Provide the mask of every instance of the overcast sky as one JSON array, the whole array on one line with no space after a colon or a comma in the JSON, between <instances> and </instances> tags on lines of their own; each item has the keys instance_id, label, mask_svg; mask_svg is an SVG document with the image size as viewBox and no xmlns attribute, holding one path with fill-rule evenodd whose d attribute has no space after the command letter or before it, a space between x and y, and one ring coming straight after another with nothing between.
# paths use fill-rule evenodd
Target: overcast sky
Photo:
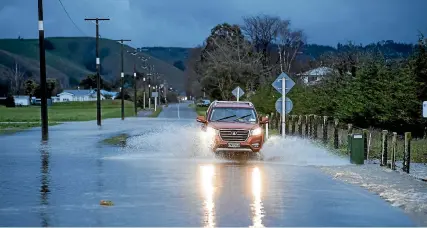
<instances>
[{"instance_id":1,"label":"overcast sky","mask_svg":"<svg viewBox=\"0 0 427 228\"><path fill-rule=\"evenodd\" d=\"M83 21L85 17L106 17L112 20L108 22L101 22L100 33L102 37L114 39L132 39L131 45L136 47L143 46L170 46L191 47L202 43L216 24L225 22L242 24L242 16L261 14L277 15L285 19L290 19L293 27L303 29L307 34L309 43L327 44L335 46L337 42L345 42L349 40L364 44L381 40L391 39L404 42L414 42L417 38L418 30L427 34L427 0L61 0L74 21L84 34L75 27L67 16L60 4L59 0L44 0L45 36L95 36L95 23ZM15 38L19 36L26 38L37 38L37 0L0 0L0 38Z\"/></svg>"}]
</instances>

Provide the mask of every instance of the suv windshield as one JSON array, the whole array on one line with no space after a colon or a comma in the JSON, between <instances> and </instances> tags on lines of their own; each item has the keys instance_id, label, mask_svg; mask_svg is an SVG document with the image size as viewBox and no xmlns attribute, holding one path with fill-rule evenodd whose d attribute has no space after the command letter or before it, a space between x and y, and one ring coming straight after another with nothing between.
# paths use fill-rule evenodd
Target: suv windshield
<instances>
[{"instance_id":1,"label":"suv windshield","mask_svg":"<svg viewBox=\"0 0 427 228\"><path fill-rule=\"evenodd\" d=\"M254 110L255 109L247 108L214 108L210 116L210 121L214 121L233 122L249 122L253 123L256 122L257 118L256 114Z\"/></svg>"}]
</instances>

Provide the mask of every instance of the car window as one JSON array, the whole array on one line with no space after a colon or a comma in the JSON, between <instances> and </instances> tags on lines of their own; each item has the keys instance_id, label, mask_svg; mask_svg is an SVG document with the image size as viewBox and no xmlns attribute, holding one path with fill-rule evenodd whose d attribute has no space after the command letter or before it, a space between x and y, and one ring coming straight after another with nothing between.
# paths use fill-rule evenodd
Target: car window
<instances>
[{"instance_id":1,"label":"car window","mask_svg":"<svg viewBox=\"0 0 427 228\"><path fill-rule=\"evenodd\" d=\"M246 108L214 108L211 113L210 117L210 121L214 121L233 122L252 122L252 123L257 121L257 118L256 113L254 109Z\"/></svg>"}]
</instances>

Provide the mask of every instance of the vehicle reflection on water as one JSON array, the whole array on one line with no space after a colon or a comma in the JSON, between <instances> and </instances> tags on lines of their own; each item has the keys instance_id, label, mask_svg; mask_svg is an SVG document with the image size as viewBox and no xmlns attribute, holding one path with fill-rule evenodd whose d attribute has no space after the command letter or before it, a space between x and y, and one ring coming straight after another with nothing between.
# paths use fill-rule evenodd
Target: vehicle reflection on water
<instances>
[{"instance_id":1,"label":"vehicle reflection on water","mask_svg":"<svg viewBox=\"0 0 427 228\"><path fill-rule=\"evenodd\" d=\"M253 224L254 225L250 227L264 227L262 223L263 211L263 207L261 198L262 194L262 182L261 175L260 171L258 167L253 167L252 170L251 182L253 198L253 202L251 206L253 214L253 219L252 217Z\"/></svg>"},{"instance_id":2,"label":"vehicle reflection on water","mask_svg":"<svg viewBox=\"0 0 427 228\"><path fill-rule=\"evenodd\" d=\"M212 165L204 165L200 166L201 171L201 175L202 191L204 198L204 217L203 224L204 222L204 227L215 227L215 215L214 206L215 208L214 200L215 188L214 184L215 172L215 167Z\"/></svg>"},{"instance_id":3,"label":"vehicle reflection on water","mask_svg":"<svg viewBox=\"0 0 427 228\"><path fill-rule=\"evenodd\" d=\"M229 166L229 164L220 163L215 165L211 164L203 165L199 166L200 172L200 180L203 199L203 227L215 227L216 223L215 218L216 218L215 205L215 198L218 198L221 191L218 186L221 185L217 182L220 180L219 173L220 166ZM252 225L249 227L264 227L262 220L264 216L264 210L262 202L262 187L263 183L262 179L262 175L259 167L242 163L235 166L246 172L250 173L244 181L251 183L248 185L241 183L236 185L244 184L242 186L251 186L247 191L243 191L252 201L249 206L251 210L248 212L252 218ZM234 183L232 181L227 183Z\"/></svg>"}]
</instances>

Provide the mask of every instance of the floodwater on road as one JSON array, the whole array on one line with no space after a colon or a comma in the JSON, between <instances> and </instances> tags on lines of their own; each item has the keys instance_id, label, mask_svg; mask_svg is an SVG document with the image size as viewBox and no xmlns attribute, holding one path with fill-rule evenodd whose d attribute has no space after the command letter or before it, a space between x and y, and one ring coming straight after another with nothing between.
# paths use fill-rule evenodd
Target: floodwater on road
<instances>
[{"instance_id":1,"label":"floodwater on road","mask_svg":"<svg viewBox=\"0 0 427 228\"><path fill-rule=\"evenodd\" d=\"M363 189L336 180L319 170L318 166L349 166L347 159L337 157L305 140L293 138L283 139L272 137L264 147L265 161L233 161L214 158L199 142L199 128L194 119L186 119L184 113L192 113L181 103L180 118L140 118L128 118L124 121L116 119L104 120L100 129L94 121L65 124L51 127L49 141L45 143L40 142L39 128L11 136L0 137L0 226L232 226L414 226L412 220L398 208L390 206L387 202ZM98 141L122 133L131 134L124 147L113 147L100 144ZM114 206L99 206L100 200L112 200Z\"/></svg>"}]
</instances>

